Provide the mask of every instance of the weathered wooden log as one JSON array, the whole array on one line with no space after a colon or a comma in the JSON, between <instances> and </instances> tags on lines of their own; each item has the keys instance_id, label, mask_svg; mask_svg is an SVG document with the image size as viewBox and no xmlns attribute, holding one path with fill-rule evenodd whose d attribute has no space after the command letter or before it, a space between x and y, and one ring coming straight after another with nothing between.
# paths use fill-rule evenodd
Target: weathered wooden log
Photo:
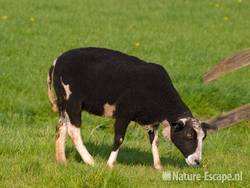
<instances>
[{"instance_id":1,"label":"weathered wooden log","mask_svg":"<svg viewBox=\"0 0 250 188\"><path fill-rule=\"evenodd\" d=\"M239 69L246 66L250 65L250 49L246 49L230 57L223 60L210 71L206 73L203 77L204 82L208 82L216 79L223 75ZM229 127L236 123L238 123L245 120L250 119L250 103L234 109L230 111L216 117L211 118L211 119L207 121L212 125L218 128L210 131L212 132L225 128Z\"/></svg>"},{"instance_id":2,"label":"weathered wooden log","mask_svg":"<svg viewBox=\"0 0 250 188\"><path fill-rule=\"evenodd\" d=\"M211 70L206 73L203 77L204 82L208 82L216 79L221 76L225 74L241 68L246 66L250 65L250 49L245 49L247 50L242 51L231 57L227 58L223 60Z\"/></svg>"},{"instance_id":3,"label":"weathered wooden log","mask_svg":"<svg viewBox=\"0 0 250 188\"><path fill-rule=\"evenodd\" d=\"M229 127L236 123L238 123L242 121L250 119L250 103L245 105L244 105L240 107L236 108L231 111L224 113L223 114L216 117L211 118L211 119L207 122L213 126L217 126L218 129L212 130L209 132L215 132L215 131Z\"/></svg>"}]
</instances>

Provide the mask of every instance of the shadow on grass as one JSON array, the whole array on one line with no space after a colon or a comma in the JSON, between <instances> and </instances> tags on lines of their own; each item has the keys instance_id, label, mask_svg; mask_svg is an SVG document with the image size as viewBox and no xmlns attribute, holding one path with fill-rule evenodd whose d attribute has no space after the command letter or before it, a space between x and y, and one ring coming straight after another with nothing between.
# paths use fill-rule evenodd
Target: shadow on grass
<instances>
[{"instance_id":1,"label":"shadow on grass","mask_svg":"<svg viewBox=\"0 0 250 188\"><path fill-rule=\"evenodd\" d=\"M121 146L118 156L117 161L118 163L128 165L140 165L153 166L153 160L151 151L147 152L145 151L140 151L139 149L133 148L129 148L125 146ZM88 150L94 158L97 156L101 157L102 159L107 160L110 154L112 146L110 145L103 144L101 145L97 145L93 143L86 143L86 148L87 146ZM174 156L161 156L161 162L163 166L170 165L175 167L182 168L186 167L186 163L185 165L184 159L178 158L174 158ZM70 154L75 153L74 157L78 162L82 162L82 160L79 154L78 154L73 146L66 148L66 154L67 158Z\"/></svg>"}]
</instances>

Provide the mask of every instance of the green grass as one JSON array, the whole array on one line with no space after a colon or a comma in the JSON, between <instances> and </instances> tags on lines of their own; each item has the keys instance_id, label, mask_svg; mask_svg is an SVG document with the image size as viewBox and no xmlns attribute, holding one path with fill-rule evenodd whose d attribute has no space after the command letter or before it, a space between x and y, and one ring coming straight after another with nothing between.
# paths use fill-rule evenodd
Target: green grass
<instances>
[{"instance_id":1,"label":"green grass","mask_svg":"<svg viewBox=\"0 0 250 188\"><path fill-rule=\"evenodd\" d=\"M204 170L214 173L232 173L243 172L243 181L222 183L218 181L173 181L167 182L162 180L162 173L152 169L152 161L151 150L145 131L134 123L128 129L125 142L120 151L117 165L113 170L109 170L105 164L111 150L113 135L112 120L84 114L83 119L82 134L87 147L97 162L96 166L92 168L83 163L70 141L67 144L67 156L68 162L64 165L60 165L55 162L54 155L55 125L57 121L57 115L52 113L47 99L46 86L47 71L53 60L61 53L66 50L77 47L95 46L116 49L139 57L145 60L163 65L168 71L176 87L185 101L190 107L196 116L204 120L249 102L250 98L250 68L245 68L206 85L202 83L201 76L221 59L250 46L250 2L246 0L239 1L235 0L205 0L201 1L163 0L156 1L142 0L137 1L95 0L56 0L52 1L12 0L0 0L0 133L0 187L180 187L191 186L196 187L234 186L245 187L250 186L250 135L249 122L244 122L233 127L209 136L204 142L203 165L198 168L187 167L180 153L173 145L160 138L160 149L162 162L165 171L203 174ZM103 125L98 129L90 136L90 132L98 125Z\"/></svg>"}]
</instances>

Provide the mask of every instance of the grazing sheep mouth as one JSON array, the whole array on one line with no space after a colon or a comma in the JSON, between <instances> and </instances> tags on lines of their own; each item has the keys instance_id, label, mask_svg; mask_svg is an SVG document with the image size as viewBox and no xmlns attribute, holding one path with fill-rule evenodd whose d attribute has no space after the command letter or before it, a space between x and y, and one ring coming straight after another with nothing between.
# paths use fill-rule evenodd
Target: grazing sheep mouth
<instances>
[{"instance_id":1,"label":"grazing sheep mouth","mask_svg":"<svg viewBox=\"0 0 250 188\"><path fill-rule=\"evenodd\" d=\"M193 159L189 157L185 159L186 163L190 166L199 166L200 162L201 161L197 159L193 160Z\"/></svg>"}]
</instances>

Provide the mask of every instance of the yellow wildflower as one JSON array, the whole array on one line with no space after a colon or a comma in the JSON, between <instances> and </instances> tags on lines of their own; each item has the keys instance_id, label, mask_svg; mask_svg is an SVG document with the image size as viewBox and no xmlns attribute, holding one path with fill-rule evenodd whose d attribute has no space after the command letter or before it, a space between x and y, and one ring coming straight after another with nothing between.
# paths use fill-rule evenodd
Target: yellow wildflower
<instances>
[{"instance_id":1,"label":"yellow wildflower","mask_svg":"<svg viewBox=\"0 0 250 188\"><path fill-rule=\"evenodd\" d=\"M227 17L226 15L224 18L225 21L228 21L229 19L228 15Z\"/></svg>"},{"instance_id":2,"label":"yellow wildflower","mask_svg":"<svg viewBox=\"0 0 250 188\"><path fill-rule=\"evenodd\" d=\"M1 19L6 20L8 17L5 15L1 17Z\"/></svg>"},{"instance_id":3,"label":"yellow wildflower","mask_svg":"<svg viewBox=\"0 0 250 188\"><path fill-rule=\"evenodd\" d=\"M33 22L35 21L35 18L34 17L30 17L30 21Z\"/></svg>"}]
</instances>

